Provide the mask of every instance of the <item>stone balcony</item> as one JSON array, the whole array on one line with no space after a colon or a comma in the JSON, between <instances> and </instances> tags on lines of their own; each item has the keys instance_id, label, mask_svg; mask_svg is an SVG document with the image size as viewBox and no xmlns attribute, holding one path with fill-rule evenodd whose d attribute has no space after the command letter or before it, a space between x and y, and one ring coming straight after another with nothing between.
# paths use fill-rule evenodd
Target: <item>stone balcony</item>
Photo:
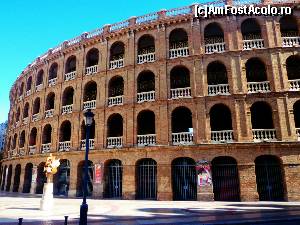
<instances>
[{"instance_id":1,"label":"stone balcony","mask_svg":"<svg viewBox=\"0 0 300 225\"><path fill-rule=\"evenodd\" d=\"M59 147L58 151L61 152L66 152L70 150L71 145L71 141L65 141L63 142L59 142Z\"/></svg>"},{"instance_id":2,"label":"stone balcony","mask_svg":"<svg viewBox=\"0 0 300 225\"><path fill-rule=\"evenodd\" d=\"M121 148L123 145L123 137L107 137L107 148Z\"/></svg>"},{"instance_id":3,"label":"stone balcony","mask_svg":"<svg viewBox=\"0 0 300 225\"><path fill-rule=\"evenodd\" d=\"M274 141L278 140L276 138L276 130L274 129L252 129L253 139L255 142L268 141Z\"/></svg>"},{"instance_id":4,"label":"stone balcony","mask_svg":"<svg viewBox=\"0 0 300 225\"><path fill-rule=\"evenodd\" d=\"M137 143L139 147L148 146L152 146L156 145L156 134L148 134L144 135L137 135Z\"/></svg>"},{"instance_id":5,"label":"stone balcony","mask_svg":"<svg viewBox=\"0 0 300 225\"><path fill-rule=\"evenodd\" d=\"M181 132L177 133L172 133L172 144L175 145L190 145L194 144L193 141L193 132Z\"/></svg>"},{"instance_id":6,"label":"stone balcony","mask_svg":"<svg viewBox=\"0 0 300 225\"><path fill-rule=\"evenodd\" d=\"M151 91L147 92L143 92L137 93L137 102L139 103L151 101L155 101L155 91Z\"/></svg>"},{"instance_id":7,"label":"stone balcony","mask_svg":"<svg viewBox=\"0 0 300 225\"><path fill-rule=\"evenodd\" d=\"M86 76L91 75L92 75L98 72L98 65L94 65L94 66L87 67L85 70L85 75L88 75Z\"/></svg>"},{"instance_id":8,"label":"stone balcony","mask_svg":"<svg viewBox=\"0 0 300 225\"><path fill-rule=\"evenodd\" d=\"M243 40L243 50L261 49L264 48L264 40L262 39L253 39L251 40Z\"/></svg>"},{"instance_id":9,"label":"stone balcony","mask_svg":"<svg viewBox=\"0 0 300 225\"><path fill-rule=\"evenodd\" d=\"M191 96L191 88L189 87L184 87L186 88L181 88L171 89L171 99L187 98L190 98Z\"/></svg>"},{"instance_id":10,"label":"stone balcony","mask_svg":"<svg viewBox=\"0 0 300 225\"><path fill-rule=\"evenodd\" d=\"M108 106L110 106L123 105L123 95L121 96L109 97L108 100Z\"/></svg>"},{"instance_id":11,"label":"stone balcony","mask_svg":"<svg viewBox=\"0 0 300 225\"><path fill-rule=\"evenodd\" d=\"M268 81L264 81L260 82L248 82L247 85L248 89L248 93L266 93L271 91L270 88L270 82Z\"/></svg>"},{"instance_id":12,"label":"stone balcony","mask_svg":"<svg viewBox=\"0 0 300 225\"><path fill-rule=\"evenodd\" d=\"M222 130L220 131L211 131L211 139L212 143L222 143L233 142L233 130Z\"/></svg>"}]
</instances>

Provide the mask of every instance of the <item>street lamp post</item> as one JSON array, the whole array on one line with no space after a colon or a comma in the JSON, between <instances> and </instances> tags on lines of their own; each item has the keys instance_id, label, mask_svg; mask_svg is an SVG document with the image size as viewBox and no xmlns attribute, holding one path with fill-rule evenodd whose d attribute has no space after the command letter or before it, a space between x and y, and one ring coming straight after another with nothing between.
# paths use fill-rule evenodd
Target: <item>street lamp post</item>
<instances>
[{"instance_id":1,"label":"street lamp post","mask_svg":"<svg viewBox=\"0 0 300 225\"><path fill-rule=\"evenodd\" d=\"M89 147L89 143L90 129L93 122L94 113L89 109L84 113L84 114L86 129L86 140L85 163L84 171L83 190L83 201L80 208L80 216L79 225L87 225L87 218L88 206L86 201L87 193L88 172L88 159Z\"/></svg>"}]
</instances>

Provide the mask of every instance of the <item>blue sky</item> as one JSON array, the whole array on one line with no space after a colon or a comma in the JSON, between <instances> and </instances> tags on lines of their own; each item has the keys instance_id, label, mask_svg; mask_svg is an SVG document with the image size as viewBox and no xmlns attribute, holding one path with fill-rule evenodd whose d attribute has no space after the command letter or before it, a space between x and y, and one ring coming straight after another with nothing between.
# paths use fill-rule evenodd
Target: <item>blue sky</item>
<instances>
[{"instance_id":1,"label":"blue sky","mask_svg":"<svg viewBox=\"0 0 300 225\"><path fill-rule=\"evenodd\" d=\"M0 4L0 28L1 32L0 39L1 46L0 53L0 123L7 119L9 108L9 91L13 83L22 70L38 56L65 40L70 39L86 31L101 27L105 24L110 24L124 20L132 16L137 16L164 9L168 9L193 4L195 0L152 0L146 1L138 0L112 0L108 1L98 0L91 0L87 1L81 0L42 0L2 0ZM201 0L197 2L208 2Z\"/></svg>"}]
</instances>

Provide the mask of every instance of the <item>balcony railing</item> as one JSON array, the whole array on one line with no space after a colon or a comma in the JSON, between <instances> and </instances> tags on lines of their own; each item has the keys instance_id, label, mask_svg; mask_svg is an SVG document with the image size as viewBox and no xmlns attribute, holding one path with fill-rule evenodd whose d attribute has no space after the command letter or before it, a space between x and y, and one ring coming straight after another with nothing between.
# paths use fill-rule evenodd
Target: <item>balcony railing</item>
<instances>
[{"instance_id":1,"label":"balcony railing","mask_svg":"<svg viewBox=\"0 0 300 225\"><path fill-rule=\"evenodd\" d=\"M290 89L288 90L293 91L299 91L300 89L300 79L297 79L293 80L289 80ZM300 71L299 72L300 74Z\"/></svg>"},{"instance_id":2,"label":"balcony railing","mask_svg":"<svg viewBox=\"0 0 300 225\"><path fill-rule=\"evenodd\" d=\"M95 143L94 139L89 139L89 149L94 149L95 147ZM81 140L81 150L85 150L86 148L86 140Z\"/></svg>"},{"instance_id":3,"label":"balcony railing","mask_svg":"<svg viewBox=\"0 0 300 225\"><path fill-rule=\"evenodd\" d=\"M138 64L142 64L148 62L154 62L155 60L155 52L150 52L152 53L142 54L138 55L137 62Z\"/></svg>"},{"instance_id":4,"label":"balcony railing","mask_svg":"<svg viewBox=\"0 0 300 225\"><path fill-rule=\"evenodd\" d=\"M212 142L219 143L228 142L232 142L233 140L233 130L222 130L220 131L211 131L211 138Z\"/></svg>"},{"instance_id":5,"label":"balcony railing","mask_svg":"<svg viewBox=\"0 0 300 225\"><path fill-rule=\"evenodd\" d=\"M272 141L276 140L276 130L274 129L252 129L253 136L253 140L256 141Z\"/></svg>"},{"instance_id":6,"label":"balcony railing","mask_svg":"<svg viewBox=\"0 0 300 225\"><path fill-rule=\"evenodd\" d=\"M33 146L29 146L29 155L31 155L35 154L36 150L36 146L35 145Z\"/></svg>"},{"instance_id":7,"label":"balcony railing","mask_svg":"<svg viewBox=\"0 0 300 225\"><path fill-rule=\"evenodd\" d=\"M17 121L15 125L15 127L19 127L20 123L20 121Z\"/></svg>"},{"instance_id":8,"label":"balcony railing","mask_svg":"<svg viewBox=\"0 0 300 225\"><path fill-rule=\"evenodd\" d=\"M170 49L169 52L169 58L172 59L180 57L185 57L189 56L189 48L187 47L181 47L183 48L178 48Z\"/></svg>"},{"instance_id":9,"label":"balcony railing","mask_svg":"<svg viewBox=\"0 0 300 225\"><path fill-rule=\"evenodd\" d=\"M296 133L298 140L299 142L300 140L300 128L296 128Z\"/></svg>"},{"instance_id":10,"label":"balcony railing","mask_svg":"<svg viewBox=\"0 0 300 225\"><path fill-rule=\"evenodd\" d=\"M265 93L270 92L270 85L269 81L264 81L262 82L248 82L247 85L248 89L248 93Z\"/></svg>"},{"instance_id":11,"label":"balcony railing","mask_svg":"<svg viewBox=\"0 0 300 225\"><path fill-rule=\"evenodd\" d=\"M186 98L190 98L191 96L191 88L189 87L185 87L187 88L181 88L171 89L171 99Z\"/></svg>"},{"instance_id":12,"label":"balcony railing","mask_svg":"<svg viewBox=\"0 0 300 225\"><path fill-rule=\"evenodd\" d=\"M62 106L62 115L72 113L73 109L73 104L69 105Z\"/></svg>"},{"instance_id":13,"label":"balcony railing","mask_svg":"<svg viewBox=\"0 0 300 225\"><path fill-rule=\"evenodd\" d=\"M23 147L19 149L19 154L20 156L24 156L25 154L25 148Z\"/></svg>"},{"instance_id":14,"label":"balcony railing","mask_svg":"<svg viewBox=\"0 0 300 225\"><path fill-rule=\"evenodd\" d=\"M230 94L229 89L229 85L227 84L220 84L216 85L208 85L208 94L209 96L222 95L228 95Z\"/></svg>"},{"instance_id":15,"label":"balcony railing","mask_svg":"<svg viewBox=\"0 0 300 225\"><path fill-rule=\"evenodd\" d=\"M46 143L48 144L42 144L42 151L40 152L45 153L46 153L50 152L51 148L51 143Z\"/></svg>"},{"instance_id":16,"label":"balcony railing","mask_svg":"<svg viewBox=\"0 0 300 225\"><path fill-rule=\"evenodd\" d=\"M43 84L40 84L35 87L35 91L38 92L42 90L43 86Z\"/></svg>"},{"instance_id":17,"label":"balcony railing","mask_svg":"<svg viewBox=\"0 0 300 225\"><path fill-rule=\"evenodd\" d=\"M108 106L123 105L123 95L121 96L109 97L108 100Z\"/></svg>"},{"instance_id":18,"label":"balcony railing","mask_svg":"<svg viewBox=\"0 0 300 225\"><path fill-rule=\"evenodd\" d=\"M217 53L221 53L225 51L225 42L221 43L207 44L205 46L205 52L206 54Z\"/></svg>"},{"instance_id":19,"label":"balcony railing","mask_svg":"<svg viewBox=\"0 0 300 225\"><path fill-rule=\"evenodd\" d=\"M40 119L39 114L38 112L36 115L35 113L32 117L32 121L34 122L39 120Z\"/></svg>"},{"instance_id":20,"label":"balcony railing","mask_svg":"<svg viewBox=\"0 0 300 225\"><path fill-rule=\"evenodd\" d=\"M189 145L193 144L193 132L181 132L179 133L172 133L172 141L173 145Z\"/></svg>"},{"instance_id":21,"label":"balcony railing","mask_svg":"<svg viewBox=\"0 0 300 225\"><path fill-rule=\"evenodd\" d=\"M54 79L50 79L48 82L48 86L50 87L55 86L57 82L57 78L52 78Z\"/></svg>"},{"instance_id":22,"label":"balcony railing","mask_svg":"<svg viewBox=\"0 0 300 225\"><path fill-rule=\"evenodd\" d=\"M87 67L85 71L86 76L87 75L91 75L94 74L98 72L98 65L94 65L94 66Z\"/></svg>"},{"instance_id":23,"label":"balcony railing","mask_svg":"<svg viewBox=\"0 0 300 225\"><path fill-rule=\"evenodd\" d=\"M155 91L148 91L150 92L145 92L137 93L137 102L140 103L150 101L155 101Z\"/></svg>"},{"instance_id":24,"label":"balcony railing","mask_svg":"<svg viewBox=\"0 0 300 225\"><path fill-rule=\"evenodd\" d=\"M119 59L110 61L110 64L109 68L112 69L120 68L124 67L124 58Z\"/></svg>"},{"instance_id":25,"label":"balcony railing","mask_svg":"<svg viewBox=\"0 0 300 225\"><path fill-rule=\"evenodd\" d=\"M264 40L262 39L254 39L250 40L243 40L243 50L259 49L265 48L264 47Z\"/></svg>"},{"instance_id":26,"label":"balcony railing","mask_svg":"<svg viewBox=\"0 0 300 225\"><path fill-rule=\"evenodd\" d=\"M59 142L59 150L60 152L69 151L71 146L71 141L66 141L64 142Z\"/></svg>"},{"instance_id":27,"label":"balcony railing","mask_svg":"<svg viewBox=\"0 0 300 225\"><path fill-rule=\"evenodd\" d=\"M28 119L29 121L28 117L24 118L23 119L23 123L24 125L28 124Z\"/></svg>"},{"instance_id":28,"label":"balcony railing","mask_svg":"<svg viewBox=\"0 0 300 225\"><path fill-rule=\"evenodd\" d=\"M137 140L138 146L152 146L156 144L156 134L148 134L146 135L137 135Z\"/></svg>"},{"instance_id":29,"label":"balcony railing","mask_svg":"<svg viewBox=\"0 0 300 225\"><path fill-rule=\"evenodd\" d=\"M29 96L31 94L31 90L27 90L29 91L26 91L26 96Z\"/></svg>"},{"instance_id":30,"label":"balcony railing","mask_svg":"<svg viewBox=\"0 0 300 225\"><path fill-rule=\"evenodd\" d=\"M50 110L45 111L45 118L49 118L53 117L54 113L54 109L50 109Z\"/></svg>"},{"instance_id":31,"label":"balcony railing","mask_svg":"<svg viewBox=\"0 0 300 225\"><path fill-rule=\"evenodd\" d=\"M108 137L107 140L107 148L118 148L122 147L123 141L122 142L123 137Z\"/></svg>"},{"instance_id":32,"label":"balcony railing","mask_svg":"<svg viewBox=\"0 0 300 225\"><path fill-rule=\"evenodd\" d=\"M66 73L65 76L65 81L67 81L74 80L76 77L77 72L75 71L71 71L73 72Z\"/></svg>"},{"instance_id":33,"label":"balcony railing","mask_svg":"<svg viewBox=\"0 0 300 225\"><path fill-rule=\"evenodd\" d=\"M83 103L83 108L84 110L91 109L96 109L96 100L90 100L92 101L87 101Z\"/></svg>"},{"instance_id":34,"label":"balcony railing","mask_svg":"<svg viewBox=\"0 0 300 225\"><path fill-rule=\"evenodd\" d=\"M292 47L299 46L300 44L300 37L282 37L282 46L285 47Z\"/></svg>"}]
</instances>

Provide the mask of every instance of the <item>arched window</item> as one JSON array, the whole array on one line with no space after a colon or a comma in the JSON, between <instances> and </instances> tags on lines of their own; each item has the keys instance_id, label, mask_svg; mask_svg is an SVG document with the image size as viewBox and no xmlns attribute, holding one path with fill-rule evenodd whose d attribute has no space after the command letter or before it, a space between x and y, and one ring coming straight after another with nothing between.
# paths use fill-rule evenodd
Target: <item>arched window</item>
<instances>
[{"instance_id":1,"label":"arched window","mask_svg":"<svg viewBox=\"0 0 300 225\"><path fill-rule=\"evenodd\" d=\"M52 84L50 85L55 85L54 79L58 78L57 77L58 69L58 65L55 61L55 63L52 63L51 67L50 65L49 74L49 85Z\"/></svg>"},{"instance_id":2,"label":"arched window","mask_svg":"<svg viewBox=\"0 0 300 225\"><path fill-rule=\"evenodd\" d=\"M172 31L171 32L169 36L169 57L170 59L175 58L187 56L189 55L188 42L188 36L185 30L180 28L177 28Z\"/></svg>"},{"instance_id":3,"label":"arched window","mask_svg":"<svg viewBox=\"0 0 300 225\"><path fill-rule=\"evenodd\" d=\"M91 109L95 109L96 107L97 89L97 83L93 81L90 81L85 85L84 89L83 106L84 110Z\"/></svg>"},{"instance_id":4,"label":"arched window","mask_svg":"<svg viewBox=\"0 0 300 225\"><path fill-rule=\"evenodd\" d=\"M89 50L86 55L86 68L87 68L98 65L99 59L99 50L95 48L93 48ZM86 72L88 72L87 70Z\"/></svg>"},{"instance_id":5,"label":"arched window","mask_svg":"<svg viewBox=\"0 0 300 225\"><path fill-rule=\"evenodd\" d=\"M173 99L182 98L191 97L190 78L190 74L189 70L185 67L181 66L176 66L171 70L170 74L170 78L171 98Z\"/></svg>"},{"instance_id":6,"label":"arched window","mask_svg":"<svg viewBox=\"0 0 300 225\"><path fill-rule=\"evenodd\" d=\"M299 42L300 41L296 39L299 38L299 32L297 22L297 18L296 20L295 16L288 15L282 17L279 22L280 23L280 27L281 35L283 38L290 37L294 37L296 42L294 43L296 44L300 44ZM289 44L284 42L283 42L285 44ZM286 40L287 42L287 39Z\"/></svg>"},{"instance_id":7,"label":"arched window","mask_svg":"<svg viewBox=\"0 0 300 225\"><path fill-rule=\"evenodd\" d=\"M13 140L13 144L12 149L15 150L17 145L17 136L18 138L17 134L15 134Z\"/></svg>"},{"instance_id":8,"label":"arched window","mask_svg":"<svg viewBox=\"0 0 300 225\"><path fill-rule=\"evenodd\" d=\"M209 63L207 67L207 75L208 91L208 95L212 95L210 96L217 95L224 95L229 94L229 87L228 83L227 72L226 68L224 64L218 61L214 61L210 63Z\"/></svg>"},{"instance_id":9,"label":"arched window","mask_svg":"<svg viewBox=\"0 0 300 225\"><path fill-rule=\"evenodd\" d=\"M125 46L123 42L118 41L114 43L113 43L110 49L110 69L112 69L119 68L124 66L124 60L125 50Z\"/></svg>"},{"instance_id":10,"label":"arched window","mask_svg":"<svg viewBox=\"0 0 300 225\"><path fill-rule=\"evenodd\" d=\"M29 146L35 146L36 144L37 133L37 129L35 127L31 129L29 140Z\"/></svg>"},{"instance_id":11,"label":"arched window","mask_svg":"<svg viewBox=\"0 0 300 225\"><path fill-rule=\"evenodd\" d=\"M25 137L26 139L25 135L25 131L23 130L21 133L20 137L19 138L19 148L24 148L25 142Z\"/></svg>"},{"instance_id":12,"label":"arched window","mask_svg":"<svg viewBox=\"0 0 300 225\"><path fill-rule=\"evenodd\" d=\"M149 101L154 101L155 99L155 76L153 72L146 70L148 71L144 71L139 74L137 80L137 102L142 103L140 102Z\"/></svg>"},{"instance_id":13,"label":"arched window","mask_svg":"<svg viewBox=\"0 0 300 225\"><path fill-rule=\"evenodd\" d=\"M144 110L139 113L137 119L137 135L138 133L137 139L138 145L141 146L155 145L156 144L156 140L155 121L155 115L153 111L148 110Z\"/></svg>"},{"instance_id":14,"label":"arched window","mask_svg":"<svg viewBox=\"0 0 300 225\"><path fill-rule=\"evenodd\" d=\"M21 86L19 88L19 96L18 94L19 97L23 95L24 91L24 82L22 82Z\"/></svg>"},{"instance_id":15,"label":"arched window","mask_svg":"<svg viewBox=\"0 0 300 225\"><path fill-rule=\"evenodd\" d=\"M74 91L73 87L68 87L64 90L63 94L62 103L63 108L62 106L62 114L72 113L73 109L73 101Z\"/></svg>"},{"instance_id":16,"label":"arched window","mask_svg":"<svg viewBox=\"0 0 300 225\"><path fill-rule=\"evenodd\" d=\"M36 98L34 102L33 109L33 115L39 114L40 110L40 98Z\"/></svg>"},{"instance_id":17,"label":"arched window","mask_svg":"<svg viewBox=\"0 0 300 225\"><path fill-rule=\"evenodd\" d=\"M123 104L124 86L124 81L122 77L120 76L115 76L109 81L108 90L108 97L109 95L108 101L108 105L110 106L117 105L121 105Z\"/></svg>"},{"instance_id":18,"label":"arched window","mask_svg":"<svg viewBox=\"0 0 300 225\"><path fill-rule=\"evenodd\" d=\"M257 48L264 48L264 41L262 38L261 29L256 19L252 18L247 18L249 19L244 20L241 25L241 30L243 38L243 49L245 50L249 50Z\"/></svg>"},{"instance_id":19,"label":"arched window","mask_svg":"<svg viewBox=\"0 0 300 225\"><path fill-rule=\"evenodd\" d=\"M52 128L50 124L48 124L44 126L42 139L42 143L44 144L48 144L50 143L51 145Z\"/></svg>"},{"instance_id":20,"label":"arched window","mask_svg":"<svg viewBox=\"0 0 300 225\"><path fill-rule=\"evenodd\" d=\"M71 56L67 59L65 67L65 72L66 74L76 71L76 58L75 56Z\"/></svg>"},{"instance_id":21,"label":"arched window","mask_svg":"<svg viewBox=\"0 0 300 225\"><path fill-rule=\"evenodd\" d=\"M30 76L27 80L26 90L28 93L31 89L32 85L32 77Z\"/></svg>"},{"instance_id":22,"label":"arched window","mask_svg":"<svg viewBox=\"0 0 300 225\"><path fill-rule=\"evenodd\" d=\"M113 114L108 118L107 125L107 146L108 148L117 147L122 147L123 126L123 119L121 115L119 114Z\"/></svg>"},{"instance_id":23,"label":"arched window","mask_svg":"<svg viewBox=\"0 0 300 225\"><path fill-rule=\"evenodd\" d=\"M59 151L69 151L71 146L71 141L72 127L70 121L66 120L61 124L59 134Z\"/></svg>"},{"instance_id":24,"label":"arched window","mask_svg":"<svg viewBox=\"0 0 300 225\"><path fill-rule=\"evenodd\" d=\"M153 36L146 34L139 38L138 45L138 61L136 61L140 64L147 62L151 62L155 61L155 41L153 37Z\"/></svg>"},{"instance_id":25,"label":"arched window","mask_svg":"<svg viewBox=\"0 0 300 225\"><path fill-rule=\"evenodd\" d=\"M42 70L40 70L37 75L36 81L36 85L37 91L38 89L39 91L38 86L42 85L43 81L44 71Z\"/></svg>"},{"instance_id":26,"label":"arched window","mask_svg":"<svg viewBox=\"0 0 300 225\"><path fill-rule=\"evenodd\" d=\"M207 25L204 30L204 35L205 49L205 53L223 52L225 51L225 47L224 34L222 29L218 23L214 22Z\"/></svg>"},{"instance_id":27,"label":"arched window","mask_svg":"<svg viewBox=\"0 0 300 225\"><path fill-rule=\"evenodd\" d=\"M46 111L51 110L55 109L54 108L55 100L55 96L54 92L50 92L47 96L46 100L46 104L45 109Z\"/></svg>"},{"instance_id":28,"label":"arched window","mask_svg":"<svg viewBox=\"0 0 300 225\"><path fill-rule=\"evenodd\" d=\"M292 90L296 90L296 91L300 89L299 85L299 81L297 81L295 80L300 80L300 56L298 55L291 55L293 56L289 56L286 61L286 67L287 75L290 85L290 89ZM293 81L294 79L295 81Z\"/></svg>"},{"instance_id":29,"label":"arched window","mask_svg":"<svg viewBox=\"0 0 300 225\"><path fill-rule=\"evenodd\" d=\"M27 101L26 103L23 110L23 119L28 118L29 112L29 104Z\"/></svg>"}]
</instances>

